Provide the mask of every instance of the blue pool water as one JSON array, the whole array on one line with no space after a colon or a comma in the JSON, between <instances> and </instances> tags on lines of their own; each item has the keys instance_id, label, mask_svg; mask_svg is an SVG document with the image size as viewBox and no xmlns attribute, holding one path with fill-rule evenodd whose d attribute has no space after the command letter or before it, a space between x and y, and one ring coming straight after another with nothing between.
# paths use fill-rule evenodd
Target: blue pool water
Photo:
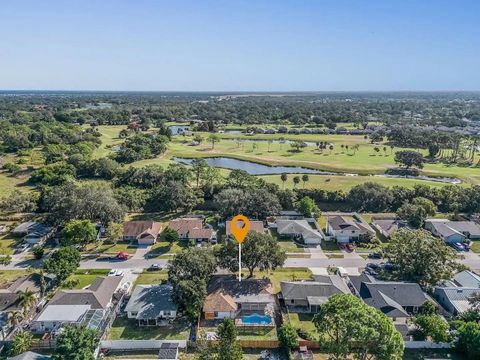
<instances>
[{"instance_id":1,"label":"blue pool water","mask_svg":"<svg viewBox=\"0 0 480 360\"><path fill-rule=\"evenodd\" d=\"M272 319L270 316L266 315L254 314L250 314L252 315L241 316L242 323L247 324L260 324L265 325L270 324L272 323Z\"/></svg>"}]
</instances>

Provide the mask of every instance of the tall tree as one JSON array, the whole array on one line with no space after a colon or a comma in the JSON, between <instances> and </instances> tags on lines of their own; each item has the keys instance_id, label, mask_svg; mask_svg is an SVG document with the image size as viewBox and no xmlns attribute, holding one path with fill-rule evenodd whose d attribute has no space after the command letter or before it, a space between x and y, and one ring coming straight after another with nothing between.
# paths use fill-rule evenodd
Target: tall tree
<instances>
[{"instance_id":1,"label":"tall tree","mask_svg":"<svg viewBox=\"0 0 480 360\"><path fill-rule=\"evenodd\" d=\"M304 189L306 184L309 180L309 175L305 174L303 176L302 174L303 187Z\"/></svg>"},{"instance_id":2,"label":"tall tree","mask_svg":"<svg viewBox=\"0 0 480 360\"><path fill-rule=\"evenodd\" d=\"M215 143L221 142L219 141L221 140L219 136L215 134L210 134L208 138L212 145L212 150L214 149L215 145Z\"/></svg>"},{"instance_id":3,"label":"tall tree","mask_svg":"<svg viewBox=\"0 0 480 360\"><path fill-rule=\"evenodd\" d=\"M286 254L275 239L271 235L250 231L247 235L242 245L242 265L248 269L249 273L249 277L252 277L255 269L264 270L275 269L282 266L286 259ZM238 270L238 244L232 239L227 239L224 245L218 250L217 255L220 267L227 269L233 272Z\"/></svg>"},{"instance_id":4,"label":"tall tree","mask_svg":"<svg viewBox=\"0 0 480 360\"><path fill-rule=\"evenodd\" d=\"M350 294L337 294L330 297L326 303L320 306L319 312L315 315L313 321L320 334L320 342L331 355L332 359L339 360L346 360L351 353L357 359L375 358L381 360L401 360L403 355L404 347L402 336L395 328L391 319L380 311L367 305L360 299Z\"/></svg>"},{"instance_id":5,"label":"tall tree","mask_svg":"<svg viewBox=\"0 0 480 360\"><path fill-rule=\"evenodd\" d=\"M285 189L285 183L288 179L288 177L287 173L282 173L280 177L283 185L283 189Z\"/></svg>"},{"instance_id":6,"label":"tall tree","mask_svg":"<svg viewBox=\"0 0 480 360\"><path fill-rule=\"evenodd\" d=\"M232 319L226 318L223 322L218 328L219 343L218 348L218 352L219 360L243 360L243 353L242 348L237 339L237 330L234 323Z\"/></svg>"},{"instance_id":7,"label":"tall tree","mask_svg":"<svg viewBox=\"0 0 480 360\"><path fill-rule=\"evenodd\" d=\"M28 289L24 289L26 290L21 290L17 291L18 300L20 305L22 306L23 312L25 316L29 312L30 308L36 301L36 296L34 292Z\"/></svg>"},{"instance_id":8,"label":"tall tree","mask_svg":"<svg viewBox=\"0 0 480 360\"><path fill-rule=\"evenodd\" d=\"M95 360L94 353L99 341L99 336L98 331L82 326L65 325L56 342L56 347L53 355L53 359L58 360Z\"/></svg>"},{"instance_id":9,"label":"tall tree","mask_svg":"<svg viewBox=\"0 0 480 360\"><path fill-rule=\"evenodd\" d=\"M63 230L63 239L61 243L65 246L81 244L84 245L88 243L93 241L96 237L97 232L95 226L88 220L72 220L68 223L67 223Z\"/></svg>"},{"instance_id":10,"label":"tall tree","mask_svg":"<svg viewBox=\"0 0 480 360\"><path fill-rule=\"evenodd\" d=\"M45 272L54 274L58 283L61 283L65 280L72 274L76 271L80 264L81 256L79 251L72 246L66 246L54 251L50 258L43 262L43 268Z\"/></svg>"},{"instance_id":11,"label":"tall tree","mask_svg":"<svg viewBox=\"0 0 480 360\"><path fill-rule=\"evenodd\" d=\"M456 253L440 239L435 237L425 230L419 230L401 229L392 235L389 243L385 249L384 254L385 258L395 265L394 276L400 279L418 282L422 285L434 285L443 280L450 279L459 266L456 260Z\"/></svg>"}]
</instances>

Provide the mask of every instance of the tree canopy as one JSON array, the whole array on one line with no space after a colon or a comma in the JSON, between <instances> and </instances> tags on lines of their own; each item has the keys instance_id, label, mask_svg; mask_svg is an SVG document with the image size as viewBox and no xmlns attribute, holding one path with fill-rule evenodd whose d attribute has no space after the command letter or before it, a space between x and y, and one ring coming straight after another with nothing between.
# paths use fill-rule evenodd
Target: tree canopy
<instances>
[{"instance_id":1,"label":"tree canopy","mask_svg":"<svg viewBox=\"0 0 480 360\"><path fill-rule=\"evenodd\" d=\"M43 267L45 272L54 274L56 276L58 284L62 282L75 272L78 267L79 267L81 258L80 252L72 246L65 246L53 252L49 259L46 259L43 263Z\"/></svg>"}]
</instances>

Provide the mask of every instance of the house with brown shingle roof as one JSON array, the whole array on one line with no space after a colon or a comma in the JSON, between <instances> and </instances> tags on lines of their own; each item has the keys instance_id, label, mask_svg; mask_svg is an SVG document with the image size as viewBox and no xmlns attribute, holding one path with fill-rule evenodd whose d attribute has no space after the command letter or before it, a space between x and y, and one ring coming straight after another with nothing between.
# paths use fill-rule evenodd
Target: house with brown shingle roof
<instances>
[{"instance_id":1,"label":"house with brown shingle roof","mask_svg":"<svg viewBox=\"0 0 480 360\"><path fill-rule=\"evenodd\" d=\"M250 220L250 226L249 231L252 231L260 233L264 233L265 231L265 229L263 221L255 220ZM232 230L231 232L232 226L232 222L230 221L226 221L226 235L228 236L232 234Z\"/></svg>"},{"instance_id":2,"label":"house with brown shingle roof","mask_svg":"<svg viewBox=\"0 0 480 360\"><path fill-rule=\"evenodd\" d=\"M181 239L186 240L191 240L200 243L203 241L216 243L216 232L210 227L204 227L203 220L197 217L187 217L181 218L174 219L170 221L168 227L175 230L179 235Z\"/></svg>"},{"instance_id":3,"label":"house with brown shingle roof","mask_svg":"<svg viewBox=\"0 0 480 360\"><path fill-rule=\"evenodd\" d=\"M124 223L123 228L123 241L138 241L138 245L153 245L156 241L161 230L161 225L159 222L151 221L130 221Z\"/></svg>"},{"instance_id":4,"label":"house with brown shingle roof","mask_svg":"<svg viewBox=\"0 0 480 360\"><path fill-rule=\"evenodd\" d=\"M233 275L219 275L213 277L208 286L208 294L205 300L203 308L204 318L210 320L229 318L235 319L243 315L258 314L263 316L268 309L274 310L278 309L276 298L273 292L273 287L269 279L256 279L252 278L243 280L240 282Z\"/></svg>"}]
</instances>

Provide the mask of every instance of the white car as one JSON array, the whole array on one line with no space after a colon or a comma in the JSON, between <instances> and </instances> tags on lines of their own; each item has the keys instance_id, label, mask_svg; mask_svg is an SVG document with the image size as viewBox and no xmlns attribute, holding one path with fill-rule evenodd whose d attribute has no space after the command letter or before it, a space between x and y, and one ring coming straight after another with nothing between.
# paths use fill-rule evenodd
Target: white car
<instances>
[{"instance_id":1,"label":"white car","mask_svg":"<svg viewBox=\"0 0 480 360\"><path fill-rule=\"evenodd\" d=\"M121 276L123 275L123 271L115 269L112 269L108 274L108 276Z\"/></svg>"}]
</instances>

